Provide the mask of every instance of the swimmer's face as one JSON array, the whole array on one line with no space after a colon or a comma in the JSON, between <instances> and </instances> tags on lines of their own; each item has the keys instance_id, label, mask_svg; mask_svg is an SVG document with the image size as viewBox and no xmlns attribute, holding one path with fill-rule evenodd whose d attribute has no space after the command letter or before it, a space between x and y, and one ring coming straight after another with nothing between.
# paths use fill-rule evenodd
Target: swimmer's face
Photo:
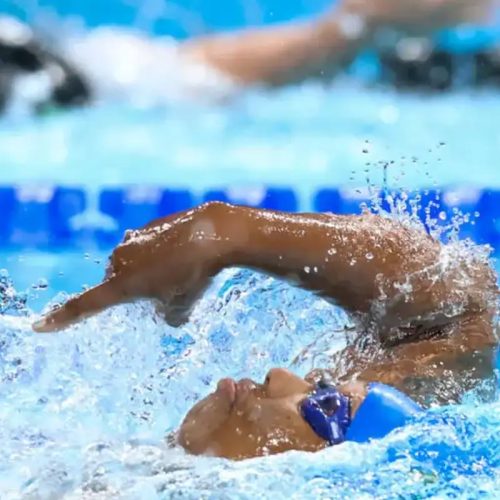
<instances>
[{"instance_id":1,"label":"swimmer's face","mask_svg":"<svg viewBox=\"0 0 500 500\"><path fill-rule=\"evenodd\" d=\"M300 415L300 403L313 389L312 385L284 369L275 368L269 371L263 384L258 384L246 378L237 382L231 379L222 379L218 384L216 391L197 403L188 413L181 426L179 434L179 442L188 451L195 454L203 454L234 459L241 459L278 453L290 450L316 451L326 446L326 442L317 436Z\"/></svg>"}]
</instances>

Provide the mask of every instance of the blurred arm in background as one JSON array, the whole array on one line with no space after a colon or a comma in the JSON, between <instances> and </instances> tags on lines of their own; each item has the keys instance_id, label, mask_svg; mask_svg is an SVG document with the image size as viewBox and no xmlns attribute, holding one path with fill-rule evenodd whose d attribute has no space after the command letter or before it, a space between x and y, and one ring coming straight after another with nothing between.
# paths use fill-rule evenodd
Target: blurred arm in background
<instances>
[{"instance_id":1,"label":"blurred arm in background","mask_svg":"<svg viewBox=\"0 0 500 500\"><path fill-rule=\"evenodd\" d=\"M223 100L242 87L256 85L275 87L298 82L311 78L330 79L366 48L378 48L382 61L389 72L401 62L394 55L394 45L401 36L419 37L420 42L439 29L488 18L500 0L339 0L325 15L307 22L291 22L286 25L244 29L233 33L196 38L183 43L169 43L130 31L126 32L100 28L57 47L49 46L27 26L9 17L0 16L0 109L43 112L62 107L84 104L94 100L123 98L164 102L166 98L184 97ZM430 64L423 72L432 76L435 88L445 88L449 85L447 72L435 71ZM408 77L391 78L396 85L404 85ZM416 70L408 72L410 79L419 80ZM408 54L415 56L414 44L410 44Z\"/></svg>"},{"instance_id":2,"label":"blurred arm in background","mask_svg":"<svg viewBox=\"0 0 500 500\"><path fill-rule=\"evenodd\" d=\"M390 30L414 36L427 36L439 29L467 22L486 20L498 0L341 0L325 15L314 21L240 31L234 33L194 39L186 43L181 50L190 58L211 66L229 76L238 84L277 86L293 83L313 77L328 78L334 75L338 69L350 63L361 50L367 47L376 46L386 31Z\"/></svg>"}]
</instances>

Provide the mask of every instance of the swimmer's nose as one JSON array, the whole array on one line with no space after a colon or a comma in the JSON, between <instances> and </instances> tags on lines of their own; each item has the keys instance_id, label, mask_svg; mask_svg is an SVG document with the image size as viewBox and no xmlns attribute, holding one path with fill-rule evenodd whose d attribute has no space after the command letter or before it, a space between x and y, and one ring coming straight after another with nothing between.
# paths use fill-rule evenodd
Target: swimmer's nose
<instances>
[{"instance_id":1,"label":"swimmer's nose","mask_svg":"<svg viewBox=\"0 0 500 500\"><path fill-rule=\"evenodd\" d=\"M266 377L265 386L267 391L267 395L271 397L285 397L291 395L309 391L312 387L312 385L300 377L283 368L272 368L268 373Z\"/></svg>"}]
</instances>

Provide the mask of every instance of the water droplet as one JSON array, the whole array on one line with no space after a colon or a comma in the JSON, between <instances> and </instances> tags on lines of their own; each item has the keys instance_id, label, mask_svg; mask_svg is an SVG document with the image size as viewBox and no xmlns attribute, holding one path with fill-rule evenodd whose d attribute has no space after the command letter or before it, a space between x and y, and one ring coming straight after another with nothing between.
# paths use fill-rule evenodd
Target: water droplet
<instances>
[{"instance_id":1,"label":"water droplet","mask_svg":"<svg viewBox=\"0 0 500 500\"><path fill-rule=\"evenodd\" d=\"M315 273L318 273L318 268L319 267L315 266L314 265L313 270Z\"/></svg>"},{"instance_id":2,"label":"water droplet","mask_svg":"<svg viewBox=\"0 0 500 500\"><path fill-rule=\"evenodd\" d=\"M327 251L328 254L330 255L334 255L338 252L337 251L336 249L332 247L332 248Z\"/></svg>"},{"instance_id":3,"label":"water droplet","mask_svg":"<svg viewBox=\"0 0 500 500\"><path fill-rule=\"evenodd\" d=\"M304 269L305 273L309 274L310 272L310 268L309 266L305 266Z\"/></svg>"},{"instance_id":4,"label":"water droplet","mask_svg":"<svg viewBox=\"0 0 500 500\"><path fill-rule=\"evenodd\" d=\"M369 252L367 254L366 252L366 256L365 254L367 260L372 260L374 257L373 253Z\"/></svg>"},{"instance_id":5,"label":"water droplet","mask_svg":"<svg viewBox=\"0 0 500 500\"><path fill-rule=\"evenodd\" d=\"M32 286L33 289L44 289L48 288L48 282L45 278L41 278L37 283Z\"/></svg>"},{"instance_id":6,"label":"water droplet","mask_svg":"<svg viewBox=\"0 0 500 500\"><path fill-rule=\"evenodd\" d=\"M476 217L476 218L480 217L480 213L479 211L475 211L474 213L474 217Z\"/></svg>"},{"instance_id":7,"label":"water droplet","mask_svg":"<svg viewBox=\"0 0 500 500\"><path fill-rule=\"evenodd\" d=\"M350 262L350 265L353 266L357 263L357 260L354 258L352 258Z\"/></svg>"},{"instance_id":8,"label":"water droplet","mask_svg":"<svg viewBox=\"0 0 500 500\"><path fill-rule=\"evenodd\" d=\"M446 212L442 211L439 214L439 219L444 221L445 220L447 219L447 215Z\"/></svg>"}]
</instances>

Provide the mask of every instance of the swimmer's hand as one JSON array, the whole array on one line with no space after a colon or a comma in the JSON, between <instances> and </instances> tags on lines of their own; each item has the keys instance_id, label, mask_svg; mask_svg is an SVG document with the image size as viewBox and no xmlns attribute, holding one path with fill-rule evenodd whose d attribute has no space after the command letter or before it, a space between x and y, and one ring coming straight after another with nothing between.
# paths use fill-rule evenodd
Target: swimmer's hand
<instances>
[{"instance_id":1,"label":"swimmer's hand","mask_svg":"<svg viewBox=\"0 0 500 500\"><path fill-rule=\"evenodd\" d=\"M211 277L220 270L219 253L226 245L216 239L213 213L213 205L205 205L192 210L154 221L140 230L127 232L123 242L113 251L104 281L100 284L70 299L63 305L50 312L33 324L33 329L38 332L50 332L60 330L117 304L127 303L144 298L157 300L168 324L178 326L186 322L189 316L192 306L208 285Z\"/></svg>"},{"instance_id":2,"label":"swimmer's hand","mask_svg":"<svg viewBox=\"0 0 500 500\"><path fill-rule=\"evenodd\" d=\"M421 34L438 29L453 26L465 22L482 21L486 20L493 7L498 5L498 0L342 0L341 6L346 12L356 14L375 24L389 26L409 31L417 34Z\"/></svg>"}]
</instances>

